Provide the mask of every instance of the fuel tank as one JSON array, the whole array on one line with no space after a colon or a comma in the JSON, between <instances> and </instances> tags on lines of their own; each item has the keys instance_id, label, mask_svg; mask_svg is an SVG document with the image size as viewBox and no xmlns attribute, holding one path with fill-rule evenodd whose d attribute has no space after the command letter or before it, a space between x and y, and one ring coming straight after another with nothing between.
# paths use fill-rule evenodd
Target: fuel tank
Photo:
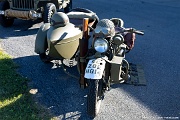
<instances>
[{"instance_id":1,"label":"fuel tank","mask_svg":"<svg viewBox=\"0 0 180 120\"><path fill-rule=\"evenodd\" d=\"M64 26L59 27L53 26L51 26L48 31L47 33L47 37L49 52L49 56L52 57L62 59L62 58L69 59L73 57L73 56L76 52L78 48L79 44L79 39L82 38L82 32L79 28L75 27L75 25L71 23L68 23Z\"/></svg>"}]
</instances>

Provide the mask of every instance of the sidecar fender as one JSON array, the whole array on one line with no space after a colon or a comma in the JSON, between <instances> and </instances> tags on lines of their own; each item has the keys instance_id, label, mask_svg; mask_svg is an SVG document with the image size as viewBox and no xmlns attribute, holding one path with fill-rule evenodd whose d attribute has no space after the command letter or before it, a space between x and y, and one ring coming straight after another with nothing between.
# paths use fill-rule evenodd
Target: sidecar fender
<instances>
[{"instance_id":1,"label":"sidecar fender","mask_svg":"<svg viewBox=\"0 0 180 120\"><path fill-rule=\"evenodd\" d=\"M48 31L50 27L50 23L46 23L42 25L39 29L37 33L37 35L35 41L35 50L34 51L38 54L44 53L47 49L48 48L47 37L47 31Z\"/></svg>"}]
</instances>

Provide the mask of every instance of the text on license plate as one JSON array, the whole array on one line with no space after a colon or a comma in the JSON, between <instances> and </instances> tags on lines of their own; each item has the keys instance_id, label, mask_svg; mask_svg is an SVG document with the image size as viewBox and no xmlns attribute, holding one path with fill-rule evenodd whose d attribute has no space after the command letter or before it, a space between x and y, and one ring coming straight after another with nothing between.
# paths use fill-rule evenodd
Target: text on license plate
<instances>
[{"instance_id":1,"label":"text on license plate","mask_svg":"<svg viewBox=\"0 0 180 120\"><path fill-rule=\"evenodd\" d=\"M96 79L101 79L102 77L103 72L105 67L105 61L100 58L96 59L89 60L89 61L86 67L85 72L85 78Z\"/></svg>"}]
</instances>

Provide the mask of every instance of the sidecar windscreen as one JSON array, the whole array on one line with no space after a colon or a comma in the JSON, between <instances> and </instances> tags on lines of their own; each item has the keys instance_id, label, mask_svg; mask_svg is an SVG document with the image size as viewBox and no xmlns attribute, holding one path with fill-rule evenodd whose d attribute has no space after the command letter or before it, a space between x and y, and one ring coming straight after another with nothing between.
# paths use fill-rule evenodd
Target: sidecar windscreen
<instances>
[{"instance_id":1,"label":"sidecar windscreen","mask_svg":"<svg viewBox=\"0 0 180 120\"><path fill-rule=\"evenodd\" d=\"M96 20L98 19L96 14L94 13L89 13L81 12L73 11L68 13L67 14L68 18L69 16L70 23L72 23L76 26L82 26L83 22L83 18L89 18L89 26L94 26L92 25L96 22L94 21L98 21Z\"/></svg>"}]
</instances>

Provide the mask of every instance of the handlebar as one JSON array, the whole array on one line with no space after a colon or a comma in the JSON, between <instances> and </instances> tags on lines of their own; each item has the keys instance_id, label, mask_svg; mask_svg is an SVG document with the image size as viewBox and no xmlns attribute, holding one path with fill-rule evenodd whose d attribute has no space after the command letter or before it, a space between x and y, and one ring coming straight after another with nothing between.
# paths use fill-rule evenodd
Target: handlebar
<instances>
[{"instance_id":1,"label":"handlebar","mask_svg":"<svg viewBox=\"0 0 180 120\"><path fill-rule=\"evenodd\" d=\"M126 28L122 31L127 32L134 33L140 35L144 35L144 32L141 30L137 30L134 28Z\"/></svg>"}]
</instances>

